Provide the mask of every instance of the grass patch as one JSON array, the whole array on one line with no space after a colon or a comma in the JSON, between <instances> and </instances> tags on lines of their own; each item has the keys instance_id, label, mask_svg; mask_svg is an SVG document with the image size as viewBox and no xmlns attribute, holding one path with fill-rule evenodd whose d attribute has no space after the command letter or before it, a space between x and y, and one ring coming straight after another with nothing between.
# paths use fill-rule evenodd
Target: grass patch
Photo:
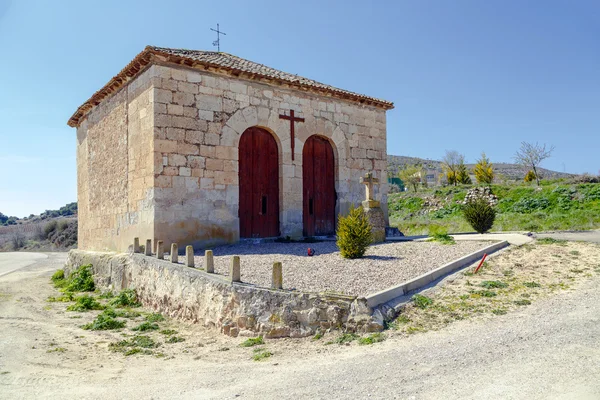
<instances>
[{"instance_id":1,"label":"grass patch","mask_svg":"<svg viewBox=\"0 0 600 400\"><path fill-rule=\"evenodd\" d=\"M361 345L370 345L376 343L381 342L385 340L385 336L382 333L378 332L379 333L374 333L365 337L363 337L358 340L360 346Z\"/></svg>"},{"instance_id":2,"label":"grass patch","mask_svg":"<svg viewBox=\"0 0 600 400\"><path fill-rule=\"evenodd\" d=\"M426 296L419 294L415 294L412 298L412 300L415 306L419 308L424 309L428 307L433 304L433 299L430 298Z\"/></svg>"},{"instance_id":3,"label":"grass patch","mask_svg":"<svg viewBox=\"0 0 600 400\"><path fill-rule=\"evenodd\" d=\"M555 244L560 245L567 245L567 241L566 240L556 239L549 237L545 237L547 238L540 238L536 240L536 244L547 245Z\"/></svg>"},{"instance_id":4,"label":"grass patch","mask_svg":"<svg viewBox=\"0 0 600 400\"><path fill-rule=\"evenodd\" d=\"M581 254L580 252L576 250L573 250L568 253L571 255L576 256L580 256Z\"/></svg>"},{"instance_id":5,"label":"grass patch","mask_svg":"<svg viewBox=\"0 0 600 400\"><path fill-rule=\"evenodd\" d=\"M484 281L479 285L487 289L495 289L504 288L508 287L508 284L505 283L500 281Z\"/></svg>"},{"instance_id":6,"label":"grass patch","mask_svg":"<svg viewBox=\"0 0 600 400\"><path fill-rule=\"evenodd\" d=\"M529 288L538 288L542 286L539 283L532 281L530 282L524 282L523 285Z\"/></svg>"},{"instance_id":7,"label":"grass patch","mask_svg":"<svg viewBox=\"0 0 600 400\"><path fill-rule=\"evenodd\" d=\"M111 291L106 291L108 292L101 293L98 297L98 298L103 299L110 299L114 298L114 293Z\"/></svg>"},{"instance_id":8,"label":"grass patch","mask_svg":"<svg viewBox=\"0 0 600 400\"><path fill-rule=\"evenodd\" d=\"M69 292L67 293L66 293L62 296L55 297L53 296L48 297L47 302L70 302L75 301L75 298L73 293Z\"/></svg>"},{"instance_id":9,"label":"grass patch","mask_svg":"<svg viewBox=\"0 0 600 400\"><path fill-rule=\"evenodd\" d=\"M137 354L152 354L152 352L144 349L152 349L157 347L160 345L148 336L142 335L137 335L129 339L116 342L109 344L109 348L111 351L123 353L126 356Z\"/></svg>"},{"instance_id":10,"label":"grass patch","mask_svg":"<svg viewBox=\"0 0 600 400\"><path fill-rule=\"evenodd\" d=\"M347 343L349 343L358 339L360 337L354 333L344 333L333 340L333 344L334 343L341 345Z\"/></svg>"},{"instance_id":11,"label":"grass patch","mask_svg":"<svg viewBox=\"0 0 600 400\"><path fill-rule=\"evenodd\" d=\"M62 347L54 347L56 348L47 350L47 353L52 353L56 352L59 353L63 353L67 351L67 349Z\"/></svg>"},{"instance_id":12,"label":"grass patch","mask_svg":"<svg viewBox=\"0 0 600 400\"><path fill-rule=\"evenodd\" d=\"M522 299L514 301L514 304L521 306L530 305L531 303L531 301L526 299Z\"/></svg>"},{"instance_id":13,"label":"grass patch","mask_svg":"<svg viewBox=\"0 0 600 400\"><path fill-rule=\"evenodd\" d=\"M153 323L146 321L131 329L134 331L137 331L144 332L152 330L158 330L159 328L158 324L157 323Z\"/></svg>"},{"instance_id":14,"label":"grass patch","mask_svg":"<svg viewBox=\"0 0 600 400\"><path fill-rule=\"evenodd\" d=\"M456 243L453 237L446 233L433 233L428 241L437 242L438 242L445 245L452 245L456 244Z\"/></svg>"},{"instance_id":15,"label":"grass patch","mask_svg":"<svg viewBox=\"0 0 600 400\"><path fill-rule=\"evenodd\" d=\"M166 339L166 343L175 343L184 342L185 340L184 338L177 336L171 336L167 341Z\"/></svg>"},{"instance_id":16,"label":"grass patch","mask_svg":"<svg viewBox=\"0 0 600 400\"><path fill-rule=\"evenodd\" d=\"M126 322L118 320L111 316L111 313L106 310L99 314L95 320L87 324L82 326L83 329L88 330L109 330L120 329L126 326Z\"/></svg>"},{"instance_id":17,"label":"grass patch","mask_svg":"<svg viewBox=\"0 0 600 400\"><path fill-rule=\"evenodd\" d=\"M98 302L93 296L87 295L83 295L75 299L75 303L67 307L67 311L72 311L83 312L91 310L101 310L105 308L105 306Z\"/></svg>"},{"instance_id":18,"label":"grass patch","mask_svg":"<svg viewBox=\"0 0 600 400\"><path fill-rule=\"evenodd\" d=\"M503 308L497 308L490 311L495 315L505 315L507 312L507 310Z\"/></svg>"},{"instance_id":19,"label":"grass patch","mask_svg":"<svg viewBox=\"0 0 600 400\"><path fill-rule=\"evenodd\" d=\"M108 303L112 306L121 308L126 307L138 307L142 305L138 301L136 292L132 289L124 289Z\"/></svg>"},{"instance_id":20,"label":"grass patch","mask_svg":"<svg viewBox=\"0 0 600 400\"><path fill-rule=\"evenodd\" d=\"M165 321L165 319L163 315L159 313L153 313L146 316L146 321L151 322L161 322Z\"/></svg>"},{"instance_id":21,"label":"grass patch","mask_svg":"<svg viewBox=\"0 0 600 400\"><path fill-rule=\"evenodd\" d=\"M241 347L252 347L258 345L262 345L265 343L263 339L263 336L258 336L260 337L253 338L249 338L240 344Z\"/></svg>"},{"instance_id":22,"label":"grass patch","mask_svg":"<svg viewBox=\"0 0 600 400\"><path fill-rule=\"evenodd\" d=\"M471 296L472 298L485 297L490 298L488 297L493 297L497 296L497 293L493 291L489 290L478 290L480 291L475 291L471 292Z\"/></svg>"},{"instance_id":23,"label":"grass patch","mask_svg":"<svg viewBox=\"0 0 600 400\"><path fill-rule=\"evenodd\" d=\"M315 341L322 339L324 335L322 332L318 332L313 336L312 340Z\"/></svg>"},{"instance_id":24,"label":"grass patch","mask_svg":"<svg viewBox=\"0 0 600 400\"><path fill-rule=\"evenodd\" d=\"M263 348L257 348L256 350L255 348L252 358L255 361L260 361L269 358L273 355L273 353Z\"/></svg>"},{"instance_id":25,"label":"grass patch","mask_svg":"<svg viewBox=\"0 0 600 400\"><path fill-rule=\"evenodd\" d=\"M161 330L160 333L166 336L169 336L174 335L178 333L176 330L168 329L163 329L165 330Z\"/></svg>"}]
</instances>

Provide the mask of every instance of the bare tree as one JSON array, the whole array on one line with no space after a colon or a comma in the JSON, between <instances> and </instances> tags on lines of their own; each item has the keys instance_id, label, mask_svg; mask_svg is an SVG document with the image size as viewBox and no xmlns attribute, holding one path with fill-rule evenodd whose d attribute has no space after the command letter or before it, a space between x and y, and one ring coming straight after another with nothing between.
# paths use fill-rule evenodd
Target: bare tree
<instances>
[{"instance_id":1,"label":"bare tree","mask_svg":"<svg viewBox=\"0 0 600 400\"><path fill-rule=\"evenodd\" d=\"M534 144L522 141L520 149L515 153L514 159L517 163L527 168L531 168L536 177L537 186L540 186L540 181L537 169L538 169L542 161L550 157L555 148L554 146L547 147L546 144L540 146L537 142Z\"/></svg>"},{"instance_id":2,"label":"bare tree","mask_svg":"<svg viewBox=\"0 0 600 400\"><path fill-rule=\"evenodd\" d=\"M457 177L459 170L459 166L464 164L464 155L462 155L456 151L452 150L446 150L445 155L442 160L442 168L447 178L449 184L454 184L455 186L459 183L457 181Z\"/></svg>"}]
</instances>

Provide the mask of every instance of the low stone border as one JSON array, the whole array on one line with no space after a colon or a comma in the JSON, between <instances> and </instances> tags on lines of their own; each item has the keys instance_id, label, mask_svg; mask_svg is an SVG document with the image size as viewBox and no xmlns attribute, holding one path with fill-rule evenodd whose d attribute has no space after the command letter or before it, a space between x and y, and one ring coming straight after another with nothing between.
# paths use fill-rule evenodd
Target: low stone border
<instances>
[{"instance_id":1,"label":"low stone border","mask_svg":"<svg viewBox=\"0 0 600 400\"><path fill-rule=\"evenodd\" d=\"M370 295L366 296L367 305L372 308L382 305L396 298L404 295L412 291L415 291L448 274L464 267L482 258L485 253L490 254L508 246L510 244L506 241L502 241L486 247L478 251L451 262L411 280Z\"/></svg>"},{"instance_id":2,"label":"low stone border","mask_svg":"<svg viewBox=\"0 0 600 400\"><path fill-rule=\"evenodd\" d=\"M273 283L274 289L264 288L239 282L239 257L232 257L232 272L229 278L196 268L172 260L166 260L135 253L124 254L70 250L64 270L68 274L81 265L91 264L96 284L101 289L119 291L126 288L135 289L140 302L145 306L169 316L219 329L222 333L232 336L254 336L261 334L268 338L287 337L304 337L313 335L318 331L333 329L363 333L383 330L383 321L372 317L373 310L367 306L365 298L321 293L306 293L281 289L281 264L274 265Z\"/></svg>"}]
</instances>

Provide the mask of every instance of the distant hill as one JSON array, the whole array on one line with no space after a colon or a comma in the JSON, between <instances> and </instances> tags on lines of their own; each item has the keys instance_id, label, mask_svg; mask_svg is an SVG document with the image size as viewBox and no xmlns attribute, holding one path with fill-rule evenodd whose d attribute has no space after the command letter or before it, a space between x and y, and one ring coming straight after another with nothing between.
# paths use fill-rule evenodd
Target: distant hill
<instances>
[{"instance_id":1,"label":"distant hill","mask_svg":"<svg viewBox=\"0 0 600 400\"><path fill-rule=\"evenodd\" d=\"M388 155L388 172L398 172L398 168L405 165L420 164L427 170L434 170L438 173L442 173L441 161L424 159L415 157ZM522 180L527 173L528 169L516 164L506 163L493 163L495 173L503 175L507 180ZM539 172L542 178L547 179L568 178L576 176L576 174L564 173L540 168ZM476 164L466 164L470 170Z\"/></svg>"}]
</instances>

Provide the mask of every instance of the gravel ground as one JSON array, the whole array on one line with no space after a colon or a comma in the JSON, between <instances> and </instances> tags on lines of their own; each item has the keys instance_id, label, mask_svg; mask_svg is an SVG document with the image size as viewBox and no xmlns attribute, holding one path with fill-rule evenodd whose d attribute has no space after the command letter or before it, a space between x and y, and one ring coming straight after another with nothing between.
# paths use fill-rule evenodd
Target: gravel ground
<instances>
[{"instance_id":1,"label":"gravel ground","mask_svg":"<svg viewBox=\"0 0 600 400\"><path fill-rule=\"evenodd\" d=\"M334 242L321 242L317 243L242 243L214 248L215 273L228 275L231 256L239 255L241 259L241 281L265 287L270 287L272 264L277 261L283 263L283 284L285 289L313 292L328 292L351 295L364 296L390 287L421 275L444 264L487 246L490 242L458 242L454 245L444 245L433 242L392 242L371 246L363 259L348 260L341 257ZM203 253L195 256L196 267L203 268ZM315 249L315 255L311 257L307 256L307 247ZM185 257L179 256L180 263L185 263Z\"/></svg>"}]
</instances>

